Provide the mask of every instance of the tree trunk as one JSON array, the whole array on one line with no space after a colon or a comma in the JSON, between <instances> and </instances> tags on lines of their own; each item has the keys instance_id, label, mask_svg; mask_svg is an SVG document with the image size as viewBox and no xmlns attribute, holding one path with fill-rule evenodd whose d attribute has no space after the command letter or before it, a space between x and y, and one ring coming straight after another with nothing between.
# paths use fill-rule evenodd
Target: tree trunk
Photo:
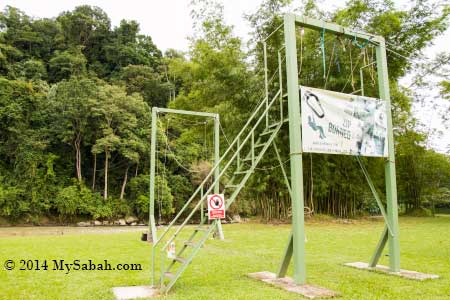
<instances>
[{"instance_id":1,"label":"tree trunk","mask_svg":"<svg viewBox=\"0 0 450 300\"><path fill-rule=\"evenodd\" d=\"M108 173L109 153L106 149L105 152L105 167L104 184L104 199L106 200L108 196Z\"/></svg>"},{"instance_id":2,"label":"tree trunk","mask_svg":"<svg viewBox=\"0 0 450 300\"><path fill-rule=\"evenodd\" d=\"M93 171L92 188L93 192L95 189L96 174L97 170L96 171L97 167L96 168L97 164L97 156L98 155L94 154L94 164Z\"/></svg>"},{"instance_id":3,"label":"tree trunk","mask_svg":"<svg viewBox=\"0 0 450 300\"><path fill-rule=\"evenodd\" d=\"M74 145L76 153L76 168L77 178L80 183L82 181L81 168L81 134L79 133L77 133L74 143Z\"/></svg>"},{"instance_id":4,"label":"tree trunk","mask_svg":"<svg viewBox=\"0 0 450 300\"><path fill-rule=\"evenodd\" d=\"M125 173L124 178L121 189L120 198L120 200L123 200L124 195L125 191L125 186L126 188L128 174L129 166L127 166Z\"/></svg>"}]
</instances>

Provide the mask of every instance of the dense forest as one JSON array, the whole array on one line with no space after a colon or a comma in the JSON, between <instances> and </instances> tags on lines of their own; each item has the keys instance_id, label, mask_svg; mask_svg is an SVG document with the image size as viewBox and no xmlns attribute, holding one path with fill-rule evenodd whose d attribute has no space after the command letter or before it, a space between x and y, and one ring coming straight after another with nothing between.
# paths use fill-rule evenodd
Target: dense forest
<instances>
[{"instance_id":1,"label":"dense forest","mask_svg":"<svg viewBox=\"0 0 450 300\"><path fill-rule=\"evenodd\" d=\"M196 34L190 38L189 51L185 53L172 49L162 53L149 36L141 34L137 21L123 20L115 28L101 7L79 6L54 18L33 18L16 8L7 6L0 15L0 223L41 223L45 220L66 223L82 219L110 220L132 215L144 220L148 218L151 108L155 106L220 113L222 152L240 129L265 92L261 41L282 24L282 17L291 2L286 0L266 0L253 12L245 17L254 30L248 43L241 40L224 21L223 5L216 1L194 0L191 5ZM450 155L434 151L427 142L435 132L418 121L411 109L420 100L414 91L421 88L436 90L440 96L427 101L450 101L450 52L426 58L425 50L449 25L449 6L426 0L418 0L407 10L398 10L391 1L350 0L344 8L326 11L312 0L295 9L296 13L326 20L386 37L393 114L399 202L403 212L416 212L420 209L450 208ZM211 167L213 154L213 124L207 120L193 117L160 116L157 153L156 179L158 223L169 220L181 207ZM375 67L364 69L365 81L361 82L358 69L374 60L374 47L351 40L324 34L321 42L321 33L300 29L298 33L301 84L353 94L362 85L368 96L378 97ZM358 165L351 156L308 154L304 153L304 169L306 205L316 213L347 217L377 213L377 207ZM290 199L274 152L269 151L230 211L267 220L289 218ZM384 195L384 159L371 158L364 161L380 193ZM280 28L267 41L269 54L283 47L283 33ZM278 138L281 154L288 161L288 132L285 126ZM269 74L277 70L277 56L269 56ZM413 75L413 84L408 87L400 86L399 79ZM440 116L444 132L449 124L447 112ZM438 80L431 85L427 75Z\"/></svg>"}]
</instances>

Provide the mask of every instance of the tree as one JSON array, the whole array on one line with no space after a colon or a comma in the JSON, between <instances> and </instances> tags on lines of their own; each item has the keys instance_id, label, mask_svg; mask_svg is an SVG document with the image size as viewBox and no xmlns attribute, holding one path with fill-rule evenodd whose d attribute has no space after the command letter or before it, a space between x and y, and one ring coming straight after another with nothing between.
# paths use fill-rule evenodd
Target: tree
<instances>
[{"instance_id":1,"label":"tree","mask_svg":"<svg viewBox=\"0 0 450 300\"><path fill-rule=\"evenodd\" d=\"M71 50L67 50L62 52L56 51L55 56L49 60L49 72L50 82L58 82L65 79L68 79L72 76L80 76L85 75L86 71L86 59L83 54L78 50L75 49Z\"/></svg>"},{"instance_id":2,"label":"tree","mask_svg":"<svg viewBox=\"0 0 450 300\"><path fill-rule=\"evenodd\" d=\"M95 118L99 121L99 125L102 131L101 135L95 142L92 148L92 152L96 154L103 153L105 157L104 172L104 199L108 199L108 175L111 153L117 151L126 159L133 163L137 163L140 157L140 153L143 153L146 147L143 141L147 132L137 126L142 124L138 120L145 120L145 116L149 114L149 108L138 94L127 95L124 89L116 86L104 85L99 87L98 95L97 99L91 100L92 110ZM125 172L121 198L125 189L128 171L128 166Z\"/></svg>"},{"instance_id":3,"label":"tree","mask_svg":"<svg viewBox=\"0 0 450 300\"><path fill-rule=\"evenodd\" d=\"M162 75L155 72L152 68L142 65L129 65L123 68L120 73L120 78L125 84L127 93L130 94L137 93L141 94L146 103L150 106L166 107L169 98L169 94L172 87L171 83L163 82Z\"/></svg>"},{"instance_id":4,"label":"tree","mask_svg":"<svg viewBox=\"0 0 450 300\"><path fill-rule=\"evenodd\" d=\"M27 80L34 80L32 81L41 80L45 80L47 77L47 72L46 68L44 64L41 60L30 59L15 64L13 65L14 73L17 77L22 79L26 81Z\"/></svg>"},{"instance_id":5,"label":"tree","mask_svg":"<svg viewBox=\"0 0 450 300\"><path fill-rule=\"evenodd\" d=\"M64 80L52 87L48 96L49 108L53 117L52 124L52 129L61 141L72 146L74 150L75 160L76 177L79 182L83 180L82 171L82 147L89 129L89 121L92 110L91 106L97 94L97 87L95 81L85 78L79 78L73 77L68 80Z\"/></svg>"}]
</instances>

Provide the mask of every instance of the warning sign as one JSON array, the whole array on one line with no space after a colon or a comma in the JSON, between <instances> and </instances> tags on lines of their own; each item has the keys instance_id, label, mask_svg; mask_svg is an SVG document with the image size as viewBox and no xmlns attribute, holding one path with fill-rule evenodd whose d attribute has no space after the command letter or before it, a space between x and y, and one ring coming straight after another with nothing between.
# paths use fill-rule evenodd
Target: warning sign
<instances>
[{"instance_id":1,"label":"warning sign","mask_svg":"<svg viewBox=\"0 0 450 300\"><path fill-rule=\"evenodd\" d=\"M209 195L207 196L208 208L208 214L209 220L216 219L224 219L225 217L225 207L224 194L212 194L214 195Z\"/></svg>"}]
</instances>

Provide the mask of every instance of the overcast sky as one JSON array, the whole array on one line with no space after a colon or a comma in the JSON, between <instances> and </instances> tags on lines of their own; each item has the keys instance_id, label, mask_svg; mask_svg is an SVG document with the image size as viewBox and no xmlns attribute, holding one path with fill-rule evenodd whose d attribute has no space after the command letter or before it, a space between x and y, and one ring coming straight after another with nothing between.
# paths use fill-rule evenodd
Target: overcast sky
<instances>
[{"instance_id":1,"label":"overcast sky","mask_svg":"<svg viewBox=\"0 0 450 300\"><path fill-rule=\"evenodd\" d=\"M192 35L192 22L189 13L189 0L81 0L2 0L0 5L1 9L8 5L16 7L24 11L28 15L35 17L55 17L64 11L72 10L77 6L86 4L100 7L107 13L111 20L113 26L118 25L121 19L136 20L140 24L141 32L147 35L150 35L157 46L164 51L168 48L174 48L180 50L187 50L188 44L187 37ZM246 40L251 29L247 23L243 18L243 13L253 13L263 0L227 0L223 1L225 8L225 17L228 24L234 25L235 33ZM440 38L435 49L444 48L449 48L450 30L448 30L445 37ZM331 5L327 2L326 6L329 9L344 5L345 0L334 0ZM394 0L400 8L408 4L409 0ZM298 1L294 1L293 6L298 6Z\"/></svg>"},{"instance_id":2,"label":"overcast sky","mask_svg":"<svg viewBox=\"0 0 450 300\"><path fill-rule=\"evenodd\" d=\"M105 11L111 20L113 26L117 26L122 19L135 20L140 24L141 33L151 36L158 48L164 51L169 48L173 48L184 51L188 49L188 42L187 38L193 34L190 15L189 0L88 0L0 0L0 6L2 10L7 4L16 7L22 10L28 15L39 18L46 17L55 17L64 11L72 10L77 6L85 4L99 7ZM248 40L248 34L251 29L243 17L244 13L254 13L263 0L224 0L225 15L226 23L234 26L235 33L246 41ZM450 28L445 34L437 39L434 46L428 48L424 53L430 57L438 51L450 51ZM441 140L436 141L435 148L441 148L450 143L450 132L447 132ZM344 5L345 0L333 0L331 6L327 0L326 6L329 10ZM435 126L440 127L439 120L434 118L430 121L419 112L417 116L427 123L431 122ZM410 5L410 0L393 0L400 9ZM293 7L298 6L299 0L294 0Z\"/></svg>"}]
</instances>

